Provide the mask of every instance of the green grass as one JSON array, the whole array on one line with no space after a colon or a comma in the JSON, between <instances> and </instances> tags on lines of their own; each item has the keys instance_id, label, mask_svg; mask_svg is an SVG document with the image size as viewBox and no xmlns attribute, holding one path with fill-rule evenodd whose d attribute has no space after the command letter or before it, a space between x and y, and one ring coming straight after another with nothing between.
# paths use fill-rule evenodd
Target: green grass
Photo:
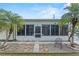
<instances>
[{"instance_id":1,"label":"green grass","mask_svg":"<svg viewBox=\"0 0 79 59\"><path fill-rule=\"evenodd\" d=\"M79 53L0 53L0 56L79 56Z\"/></svg>"}]
</instances>

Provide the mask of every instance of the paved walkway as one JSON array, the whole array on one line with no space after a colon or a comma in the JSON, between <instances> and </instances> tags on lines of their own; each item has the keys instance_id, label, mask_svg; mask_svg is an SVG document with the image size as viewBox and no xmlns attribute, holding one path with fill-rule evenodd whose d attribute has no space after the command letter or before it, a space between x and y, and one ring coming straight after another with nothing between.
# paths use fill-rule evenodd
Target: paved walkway
<instances>
[{"instance_id":1,"label":"paved walkway","mask_svg":"<svg viewBox=\"0 0 79 59\"><path fill-rule=\"evenodd\" d=\"M5 50L1 49L0 48L0 52L4 52L7 53L5 52L10 53L27 53L28 51L28 53L32 52L33 54L34 50L33 52L35 43L33 42L9 42L7 43L8 45ZM56 46L55 48L55 44L51 42L50 44L50 42L48 43L41 42L40 44L39 42L39 51L36 53L75 53L79 52L79 50L75 50L70 48L66 45L67 43L66 44L64 43L62 44L62 48L59 47L61 46Z\"/></svg>"}]
</instances>

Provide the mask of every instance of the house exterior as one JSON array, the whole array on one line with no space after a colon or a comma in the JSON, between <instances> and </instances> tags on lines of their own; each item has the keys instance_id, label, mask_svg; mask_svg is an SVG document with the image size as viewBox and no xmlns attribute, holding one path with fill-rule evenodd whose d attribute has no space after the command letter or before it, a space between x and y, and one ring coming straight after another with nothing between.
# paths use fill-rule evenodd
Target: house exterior
<instances>
[{"instance_id":1,"label":"house exterior","mask_svg":"<svg viewBox=\"0 0 79 59\"><path fill-rule=\"evenodd\" d=\"M63 27L59 27L58 22L60 20L56 19L26 19L26 24L24 25L22 30L17 31L17 28L15 32L14 30L14 33L11 35L10 40L16 39L17 41L21 41L26 42L24 41L28 42L26 41L30 42L34 42L36 41L43 42L48 42L53 41L57 38L59 37L63 39L61 40L67 41L68 39L68 35L69 35L68 31L69 27L68 25L64 25ZM6 31L2 32L0 32L0 40L5 40L7 36Z\"/></svg>"}]
</instances>

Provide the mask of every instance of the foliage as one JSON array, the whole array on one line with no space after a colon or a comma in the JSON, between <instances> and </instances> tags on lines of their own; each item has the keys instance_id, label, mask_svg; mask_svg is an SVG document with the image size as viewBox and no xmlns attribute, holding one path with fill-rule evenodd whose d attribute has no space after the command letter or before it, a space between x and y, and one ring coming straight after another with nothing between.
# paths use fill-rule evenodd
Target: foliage
<instances>
[{"instance_id":1,"label":"foliage","mask_svg":"<svg viewBox=\"0 0 79 59\"><path fill-rule=\"evenodd\" d=\"M71 3L71 5L64 8L66 10L68 10L68 12L64 14L61 18L60 22L59 23L60 26L62 26L66 24L72 25L70 27L72 28L69 30L71 33L68 39L68 41L72 42L71 43L71 46L75 47L73 46L74 42L74 33L79 30L79 3ZM72 38L72 40L69 39Z\"/></svg>"},{"instance_id":2,"label":"foliage","mask_svg":"<svg viewBox=\"0 0 79 59\"><path fill-rule=\"evenodd\" d=\"M9 36L6 38L6 41L4 41L3 45L8 41L11 35L14 31L16 31L17 28L18 30L22 28L24 24L24 21L22 17L15 13L10 12L12 11L3 10L5 9L0 9L0 31L8 31L7 35Z\"/></svg>"}]
</instances>

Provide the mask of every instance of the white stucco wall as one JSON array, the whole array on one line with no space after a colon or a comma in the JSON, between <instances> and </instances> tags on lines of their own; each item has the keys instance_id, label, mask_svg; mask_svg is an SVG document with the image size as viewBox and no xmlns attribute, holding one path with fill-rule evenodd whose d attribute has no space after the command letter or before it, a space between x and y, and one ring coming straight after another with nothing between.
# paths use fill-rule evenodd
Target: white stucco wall
<instances>
[{"instance_id":1,"label":"white stucco wall","mask_svg":"<svg viewBox=\"0 0 79 59\"><path fill-rule=\"evenodd\" d=\"M0 40L6 40L6 39L8 35L6 32L7 31L4 31L0 32ZM9 40L13 40L13 35L12 33Z\"/></svg>"},{"instance_id":2,"label":"white stucco wall","mask_svg":"<svg viewBox=\"0 0 79 59\"><path fill-rule=\"evenodd\" d=\"M2 31L1 33L0 31L0 40L6 39L6 31Z\"/></svg>"}]
</instances>

